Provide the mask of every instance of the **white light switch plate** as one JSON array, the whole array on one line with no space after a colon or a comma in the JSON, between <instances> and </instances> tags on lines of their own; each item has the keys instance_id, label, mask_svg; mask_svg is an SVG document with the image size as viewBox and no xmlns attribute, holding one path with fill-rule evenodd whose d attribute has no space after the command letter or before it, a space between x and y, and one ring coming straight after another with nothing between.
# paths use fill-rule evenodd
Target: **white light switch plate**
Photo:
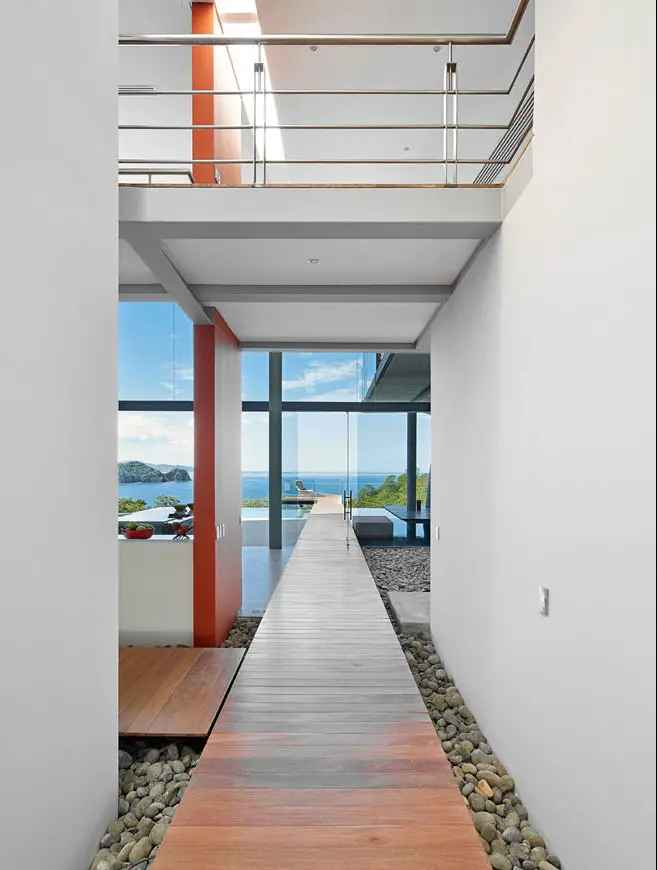
<instances>
[{"instance_id":1,"label":"white light switch plate","mask_svg":"<svg viewBox=\"0 0 657 870\"><path fill-rule=\"evenodd\" d=\"M543 586L539 586L539 614L545 617L549 616L550 606L550 592L549 588Z\"/></svg>"}]
</instances>

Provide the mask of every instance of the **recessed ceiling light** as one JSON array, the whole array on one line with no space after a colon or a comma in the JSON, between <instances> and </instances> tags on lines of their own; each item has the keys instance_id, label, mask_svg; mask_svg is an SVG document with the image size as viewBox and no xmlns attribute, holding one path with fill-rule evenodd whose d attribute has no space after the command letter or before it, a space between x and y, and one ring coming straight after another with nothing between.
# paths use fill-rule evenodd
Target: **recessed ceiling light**
<instances>
[{"instance_id":1,"label":"recessed ceiling light","mask_svg":"<svg viewBox=\"0 0 657 870\"><path fill-rule=\"evenodd\" d=\"M320 259L318 258L309 258L308 262L312 265L316 265L320 263Z\"/></svg>"}]
</instances>

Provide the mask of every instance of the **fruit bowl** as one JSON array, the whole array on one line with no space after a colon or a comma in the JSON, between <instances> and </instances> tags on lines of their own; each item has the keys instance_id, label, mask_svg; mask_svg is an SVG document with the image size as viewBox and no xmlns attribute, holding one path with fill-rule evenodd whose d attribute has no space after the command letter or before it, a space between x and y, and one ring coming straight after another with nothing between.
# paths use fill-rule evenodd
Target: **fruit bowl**
<instances>
[{"instance_id":1,"label":"fruit bowl","mask_svg":"<svg viewBox=\"0 0 657 870\"><path fill-rule=\"evenodd\" d=\"M154 533L154 527L150 526L151 527L145 527L133 529L124 528L123 535L126 539L133 540L146 540L152 537Z\"/></svg>"}]
</instances>

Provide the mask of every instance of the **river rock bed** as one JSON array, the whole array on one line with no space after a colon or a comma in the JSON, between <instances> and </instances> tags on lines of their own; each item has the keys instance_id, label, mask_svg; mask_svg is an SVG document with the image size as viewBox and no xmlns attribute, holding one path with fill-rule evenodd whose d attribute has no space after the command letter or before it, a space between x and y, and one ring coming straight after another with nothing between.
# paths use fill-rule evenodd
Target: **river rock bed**
<instances>
[{"instance_id":1,"label":"river rock bed","mask_svg":"<svg viewBox=\"0 0 657 870\"><path fill-rule=\"evenodd\" d=\"M121 743L118 754L119 780L118 818L109 824L91 864L91 870L146 870L150 867L194 771L202 748L202 742L196 741L167 743L152 740Z\"/></svg>"},{"instance_id":2,"label":"river rock bed","mask_svg":"<svg viewBox=\"0 0 657 870\"><path fill-rule=\"evenodd\" d=\"M561 870L561 862L549 849L544 839L531 824L528 811L516 791L515 782L492 749L441 661L431 640L421 635L399 635L400 643L448 759L483 846L493 870Z\"/></svg>"},{"instance_id":3,"label":"river rock bed","mask_svg":"<svg viewBox=\"0 0 657 870\"><path fill-rule=\"evenodd\" d=\"M238 617L231 629L226 640L220 645L224 648L243 648L248 650L261 621L261 617Z\"/></svg>"},{"instance_id":4,"label":"river rock bed","mask_svg":"<svg viewBox=\"0 0 657 870\"><path fill-rule=\"evenodd\" d=\"M379 547L365 547L362 551L372 575L380 592L397 591L417 592L430 591L430 547L419 547L408 547L387 548Z\"/></svg>"}]
</instances>

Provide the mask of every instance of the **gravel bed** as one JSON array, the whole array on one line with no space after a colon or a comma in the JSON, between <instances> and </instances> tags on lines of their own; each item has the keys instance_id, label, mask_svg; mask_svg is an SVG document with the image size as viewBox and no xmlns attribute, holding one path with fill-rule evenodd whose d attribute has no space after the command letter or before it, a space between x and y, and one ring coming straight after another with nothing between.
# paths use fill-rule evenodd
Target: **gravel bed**
<instances>
[{"instance_id":1,"label":"gravel bed","mask_svg":"<svg viewBox=\"0 0 657 870\"><path fill-rule=\"evenodd\" d=\"M248 650L261 621L261 617L238 617L222 646L224 648L244 648Z\"/></svg>"},{"instance_id":2,"label":"gravel bed","mask_svg":"<svg viewBox=\"0 0 657 870\"><path fill-rule=\"evenodd\" d=\"M381 592L394 591L406 591L413 592L430 591L430 547L408 547L386 548L366 547L362 551L377 586Z\"/></svg>"}]
</instances>

